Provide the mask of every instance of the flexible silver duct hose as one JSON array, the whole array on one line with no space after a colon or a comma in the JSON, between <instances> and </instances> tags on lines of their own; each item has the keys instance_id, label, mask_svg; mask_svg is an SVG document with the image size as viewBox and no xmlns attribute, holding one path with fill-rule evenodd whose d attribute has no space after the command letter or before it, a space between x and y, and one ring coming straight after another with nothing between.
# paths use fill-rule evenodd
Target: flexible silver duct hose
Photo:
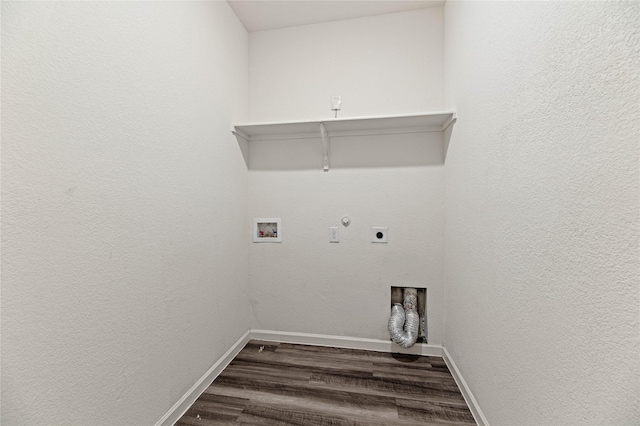
<instances>
[{"instance_id":1,"label":"flexible silver duct hose","mask_svg":"<svg viewBox=\"0 0 640 426\"><path fill-rule=\"evenodd\" d=\"M392 308L388 326L389 331L392 341L405 348L410 348L416 343L419 329L419 315L417 311L417 299L416 295L407 289L404 298L404 310L402 305L395 303Z\"/></svg>"}]
</instances>

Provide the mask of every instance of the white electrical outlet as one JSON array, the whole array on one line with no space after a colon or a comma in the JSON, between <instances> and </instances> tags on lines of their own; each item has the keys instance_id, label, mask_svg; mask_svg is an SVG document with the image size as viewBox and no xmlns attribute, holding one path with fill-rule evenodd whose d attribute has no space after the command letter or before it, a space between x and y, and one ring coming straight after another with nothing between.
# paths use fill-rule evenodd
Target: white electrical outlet
<instances>
[{"instance_id":1,"label":"white electrical outlet","mask_svg":"<svg viewBox=\"0 0 640 426\"><path fill-rule=\"evenodd\" d=\"M372 243L387 243L388 241L388 228L386 227L372 227L371 230L371 239Z\"/></svg>"},{"instance_id":2,"label":"white electrical outlet","mask_svg":"<svg viewBox=\"0 0 640 426\"><path fill-rule=\"evenodd\" d=\"M339 228L337 227L329 227L329 241L333 243L338 243L339 241Z\"/></svg>"}]
</instances>

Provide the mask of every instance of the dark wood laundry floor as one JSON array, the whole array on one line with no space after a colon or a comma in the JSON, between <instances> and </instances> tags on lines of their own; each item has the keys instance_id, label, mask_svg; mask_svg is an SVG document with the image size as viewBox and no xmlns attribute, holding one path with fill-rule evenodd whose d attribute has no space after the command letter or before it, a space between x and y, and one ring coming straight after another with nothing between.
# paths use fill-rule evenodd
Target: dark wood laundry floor
<instances>
[{"instance_id":1,"label":"dark wood laundry floor","mask_svg":"<svg viewBox=\"0 0 640 426\"><path fill-rule=\"evenodd\" d=\"M472 415L442 358L384 353L368 351L268 342L250 341L177 423L183 425L252 424L284 425L476 425Z\"/></svg>"}]
</instances>

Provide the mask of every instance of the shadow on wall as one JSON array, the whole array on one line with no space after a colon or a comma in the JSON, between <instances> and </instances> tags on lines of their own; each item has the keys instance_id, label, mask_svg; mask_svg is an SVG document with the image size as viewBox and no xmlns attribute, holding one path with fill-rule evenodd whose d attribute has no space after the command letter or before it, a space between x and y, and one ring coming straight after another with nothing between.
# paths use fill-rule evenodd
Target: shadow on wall
<instances>
[{"instance_id":1,"label":"shadow on wall","mask_svg":"<svg viewBox=\"0 0 640 426\"><path fill-rule=\"evenodd\" d=\"M444 145L442 132L430 132L428 133L411 133L391 136L385 135L338 137L332 137L330 142L329 157L330 169L352 168L411 167L444 165ZM311 169L323 171L322 143L319 138L269 141L256 141L249 143L249 170L298 170Z\"/></svg>"}]
</instances>

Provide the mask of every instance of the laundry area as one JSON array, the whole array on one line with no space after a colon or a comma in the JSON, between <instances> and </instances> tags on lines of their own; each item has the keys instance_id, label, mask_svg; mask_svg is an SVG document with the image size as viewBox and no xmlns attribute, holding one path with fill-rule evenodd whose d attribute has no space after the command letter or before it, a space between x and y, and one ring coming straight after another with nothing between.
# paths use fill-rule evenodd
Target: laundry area
<instances>
[{"instance_id":1,"label":"laundry area","mask_svg":"<svg viewBox=\"0 0 640 426\"><path fill-rule=\"evenodd\" d=\"M342 424L637 425L640 418L640 57L640 3L636 1L235 1L1 1L1 387L0 424L5 425Z\"/></svg>"}]
</instances>

